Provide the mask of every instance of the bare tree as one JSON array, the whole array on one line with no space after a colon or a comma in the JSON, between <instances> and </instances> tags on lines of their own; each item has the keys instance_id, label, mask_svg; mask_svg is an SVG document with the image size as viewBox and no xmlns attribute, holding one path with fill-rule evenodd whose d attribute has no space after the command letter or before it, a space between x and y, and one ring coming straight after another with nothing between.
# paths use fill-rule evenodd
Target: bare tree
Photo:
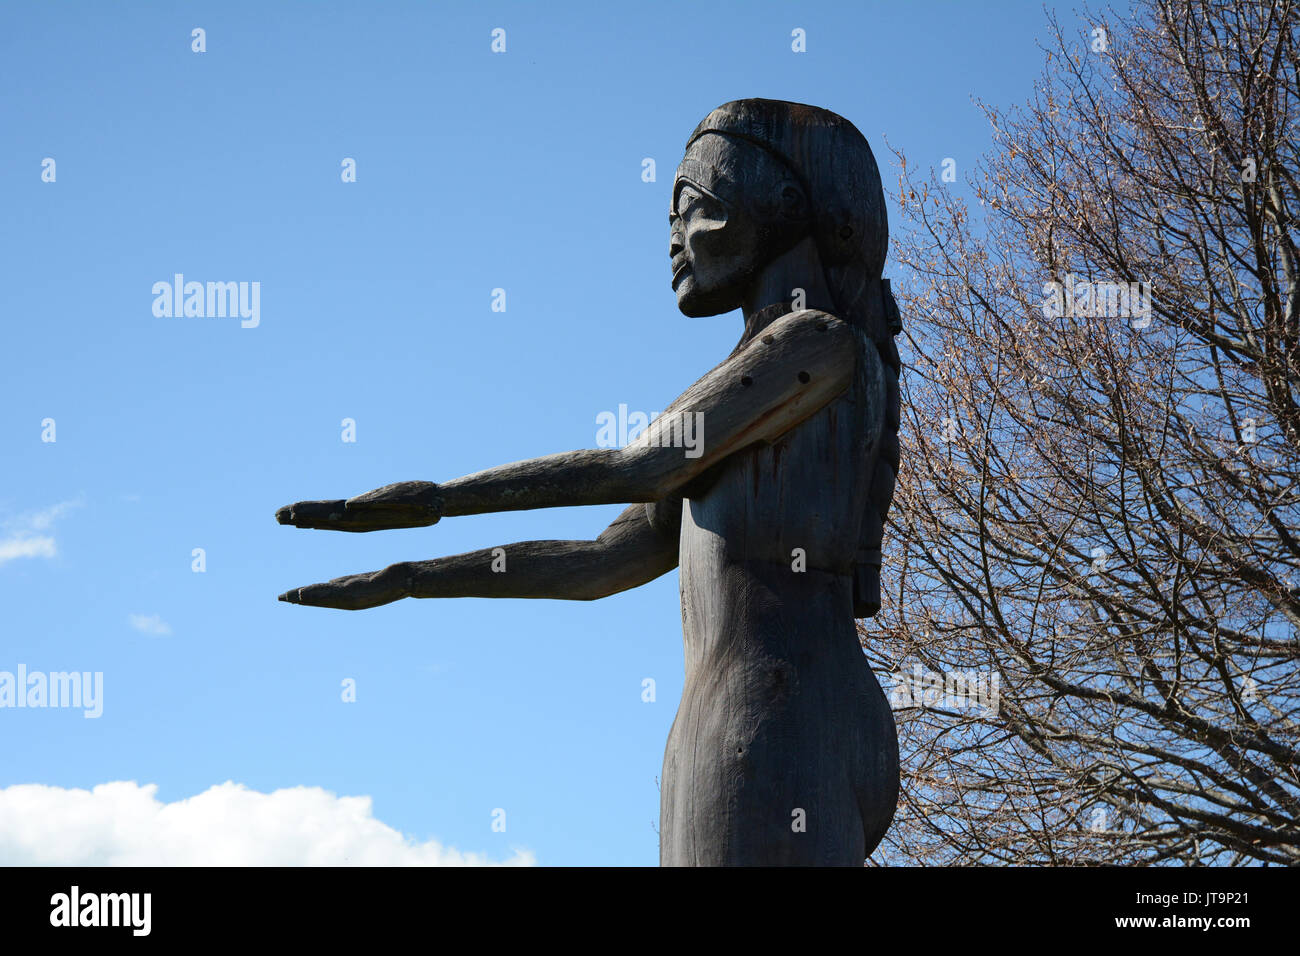
<instances>
[{"instance_id":1,"label":"bare tree","mask_svg":"<svg viewBox=\"0 0 1300 956\"><path fill-rule=\"evenodd\" d=\"M893 677L904 777L898 818L873 862L951 863L1300 864L1300 675L1298 335L1297 181L1298 15L1292 0L1141 0L1132 14L1085 15L1076 37L1053 18L1043 77L1027 106L1008 112L987 108L996 146L970 182L981 209L970 207L941 176L915 177L900 154L906 232L894 249L903 275L903 462L887 539L884 607L861 635L874 668Z\"/></svg>"}]
</instances>

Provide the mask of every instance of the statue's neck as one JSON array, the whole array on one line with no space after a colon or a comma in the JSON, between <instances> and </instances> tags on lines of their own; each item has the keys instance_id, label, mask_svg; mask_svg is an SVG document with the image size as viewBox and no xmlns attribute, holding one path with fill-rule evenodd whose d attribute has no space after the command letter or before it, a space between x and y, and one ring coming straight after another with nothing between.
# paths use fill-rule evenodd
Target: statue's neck
<instances>
[{"instance_id":1,"label":"statue's neck","mask_svg":"<svg viewBox=\"0 0 1300 956\"><path fill-rule=\"evenodd\" d=\"M806 237L795 245L768 263L752 283L742 302L745 326L740 344L747 342L775 320L794 310L795 296L801 296L800 308L822 310L834 315L835 305L825 281L823 267L812 237Z\"/></svg>"},{"instance_id":2,"label":"statue's neck","mask_svg":"<svg viewBox=\"0 0 1300 956\"><path fill-rule=\"evenodd\" d=\"M745 317L745 327L737 348L741 347L757 336L771 323L794 310L790 302L787 300L774 303L752 313L746 312Z\"/></svg>"}]
</instances>

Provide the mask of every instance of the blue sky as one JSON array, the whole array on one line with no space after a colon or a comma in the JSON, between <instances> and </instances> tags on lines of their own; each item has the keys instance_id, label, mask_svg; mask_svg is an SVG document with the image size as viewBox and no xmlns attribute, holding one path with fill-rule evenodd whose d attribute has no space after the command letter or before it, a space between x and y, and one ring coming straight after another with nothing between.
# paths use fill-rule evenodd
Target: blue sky
<instances>
[{"instance_id":1,"label":"blue sky","mask_svg":"<svg viewBox=\"0 0 1300 956\"><path fill-rule=\"evenodd\" d=\"M72 709L0 709L0 784L86 789L115 780L157 785L157 800L171 804L230 780L261 793L301 786L373 798L373 816L409 837L500 860L524 850L543 865L656 863L657 779L683 676L677 573L601 602L410 600L357 614L277 603L279 592L339 575L520 540L595 537L621 508L561 509L445 520L433 528L357 536L277 526L274 509L293 500L349 496L400 479L446 480L499 463L596 444L596 415L619 407L657 412L730 351L741 331L740 313L699 320L679 315L669 284L667 213L672 176L689 132L712 107L751 95L813 103L846 115L870 140L891 195L899 173L884 138L923 167L953 156L963 176L990 142L973 96L1001 106L1024 101L1041 67L1042 5L1006 3L670 3L666 4L268 3L5 4L0 10L0 261L4 262L0 430L0 670L103 672L103 716L93 720ZM190 280L260 282L260 319L155 317L153 285L178 273ZM506 30L506 53L490 52L492 29ZM791 52L792 29L806 30L807 53ZM356 160L356 183L341 182L343 158ZM643 158L657 161L657 182L642 182ZM506 312L491 311L492 289L506 289ZM206 30L206 53L191 51L193 28ZM340 700L343 679L356 680L357 702ZM642 702L642 679L656 680L657 701ZM193 548L205 549L206 572L191 571ZM343 418L356 421L356 442L341 441ZM55 159L55 182L42 182L43 159ZM492 831L494 809L506 810L506 832ZM54 419L56 442L42 441L43 419Z\"/></svg>"}]
</instances>

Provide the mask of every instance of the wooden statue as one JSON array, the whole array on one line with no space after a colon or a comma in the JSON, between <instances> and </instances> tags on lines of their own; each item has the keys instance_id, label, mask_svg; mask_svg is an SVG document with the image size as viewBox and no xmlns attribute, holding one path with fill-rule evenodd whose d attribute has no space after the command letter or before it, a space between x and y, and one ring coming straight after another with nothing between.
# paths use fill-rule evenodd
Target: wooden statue
<instances>
[{"instance_id":1,"label":"wooden statue","mask_svg":"<svg viewBox=\"0 0 1300 956\"><path fill-rule=\"evenodd\" d=\"M683 393L627 447L567 452L496 467L441 484L421 480L394 484L345 500L298 502L276 512L280 524L355 532L433 525L443 517L560 506L631 503L595 541L529 541L506 546L508 571L495 573L491 549L386 568L291 590L280 601L356 611L405 598L480 597L592 600L633 588L679 567L685 653L685 686L665 754L661 783L661 863L665 865L862 865L890 824L898 796L898 749L891 709L860 649L854 621L878 610L881 537L898 465L898 313L882 271L889 233L879 173L867 141L852 124L823 108L753 98L719 106L693 132L675 180L670 211L672 283L681 313L697 318L742 309L745 329L733 353ZM696 421L704 426L702 446L685 453L679 429Z\"/></svg>"}]
</instances>

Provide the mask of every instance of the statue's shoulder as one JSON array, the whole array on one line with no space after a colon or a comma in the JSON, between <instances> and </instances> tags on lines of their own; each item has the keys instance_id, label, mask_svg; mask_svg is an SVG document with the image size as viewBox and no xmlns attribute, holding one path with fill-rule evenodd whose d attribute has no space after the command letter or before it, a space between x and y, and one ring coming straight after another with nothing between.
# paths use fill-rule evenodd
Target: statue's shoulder
<instances>
[{"instance_id":1,"label":"statue's shoulder","mask_svg":"<svg viewBox=\"0 0 1300 956\"><path fill-rule=\"evenodd\" d=\"M728 360L757 349L776 361L788 356L792 360L806 360L810 349L815 353L825 354L828 346L833 351L847 350L861 351L865 340L857 328L832 313L816 309L803 309L785 312L765 324L760 324L747 332Z\"/></svg>"},{"instance_id":2,"label":"statue's shoulder","mask_svg":"<svg viewBox=\"0 0 1300 956\"><path fill-rule=\"evenodd\" d=\"M803 309L789 312L782 320L802 323L824 321L843 322L840 318L832 313L817 309Z\"/></svg>"},{"instance_id":3,"label":"statue's shoulder","mask_svg":"<svg viewBox=\"0 0 1300 956\"><path fill-rule=\"evenodd\" d=\"M832 313L817 309L803 309L787 313L780 321L781 327L788 330L797 330L801 335L810 332L828 333L847 342L851 341L856 345L862 345L866 337L860 328Z\"/></svg>"},{"instance_id":4,"label":"statue's shoulder","mask_svg":"<svg viewBox=\"0 0 1300 956\"><path fill-rule=\"evenodd\" d=\"M787 312L771 323L766 331L776 329L825 332L830 330L841 331L848 328L848 324L832 313L816 309L803 309Z\"/></svg>"},{"instance_id":5,"label":"statue's shoulder","mask_svg":"<svg viewBox=\"0 0 1300 956\"><path fill-rule=\"evenodd\" d=\"M877 347L866 331L856 324L848 322L829 312L815 309L791 311L781 321L789 323L785 328L789 330L796 330L799 337L806 337L810 332L833 335L843 348L853 350L858 356L859 366L872 381L879 379L882 373L882 360Z\"/></svg>"},{"instance_id":6,"label":"statue's shoulder","mask_svg":"<svg viewBox=\"0 0 1300 956\"><path fill-rule=\"evenodd\" d=\"M805 309L789 312L780 320L786 328L810 329L823 332L832 331L837 334L846 336L851 333L861 335L861 330L857 326L833 313L817 309Z\"/></svg>"}]
</instances>

